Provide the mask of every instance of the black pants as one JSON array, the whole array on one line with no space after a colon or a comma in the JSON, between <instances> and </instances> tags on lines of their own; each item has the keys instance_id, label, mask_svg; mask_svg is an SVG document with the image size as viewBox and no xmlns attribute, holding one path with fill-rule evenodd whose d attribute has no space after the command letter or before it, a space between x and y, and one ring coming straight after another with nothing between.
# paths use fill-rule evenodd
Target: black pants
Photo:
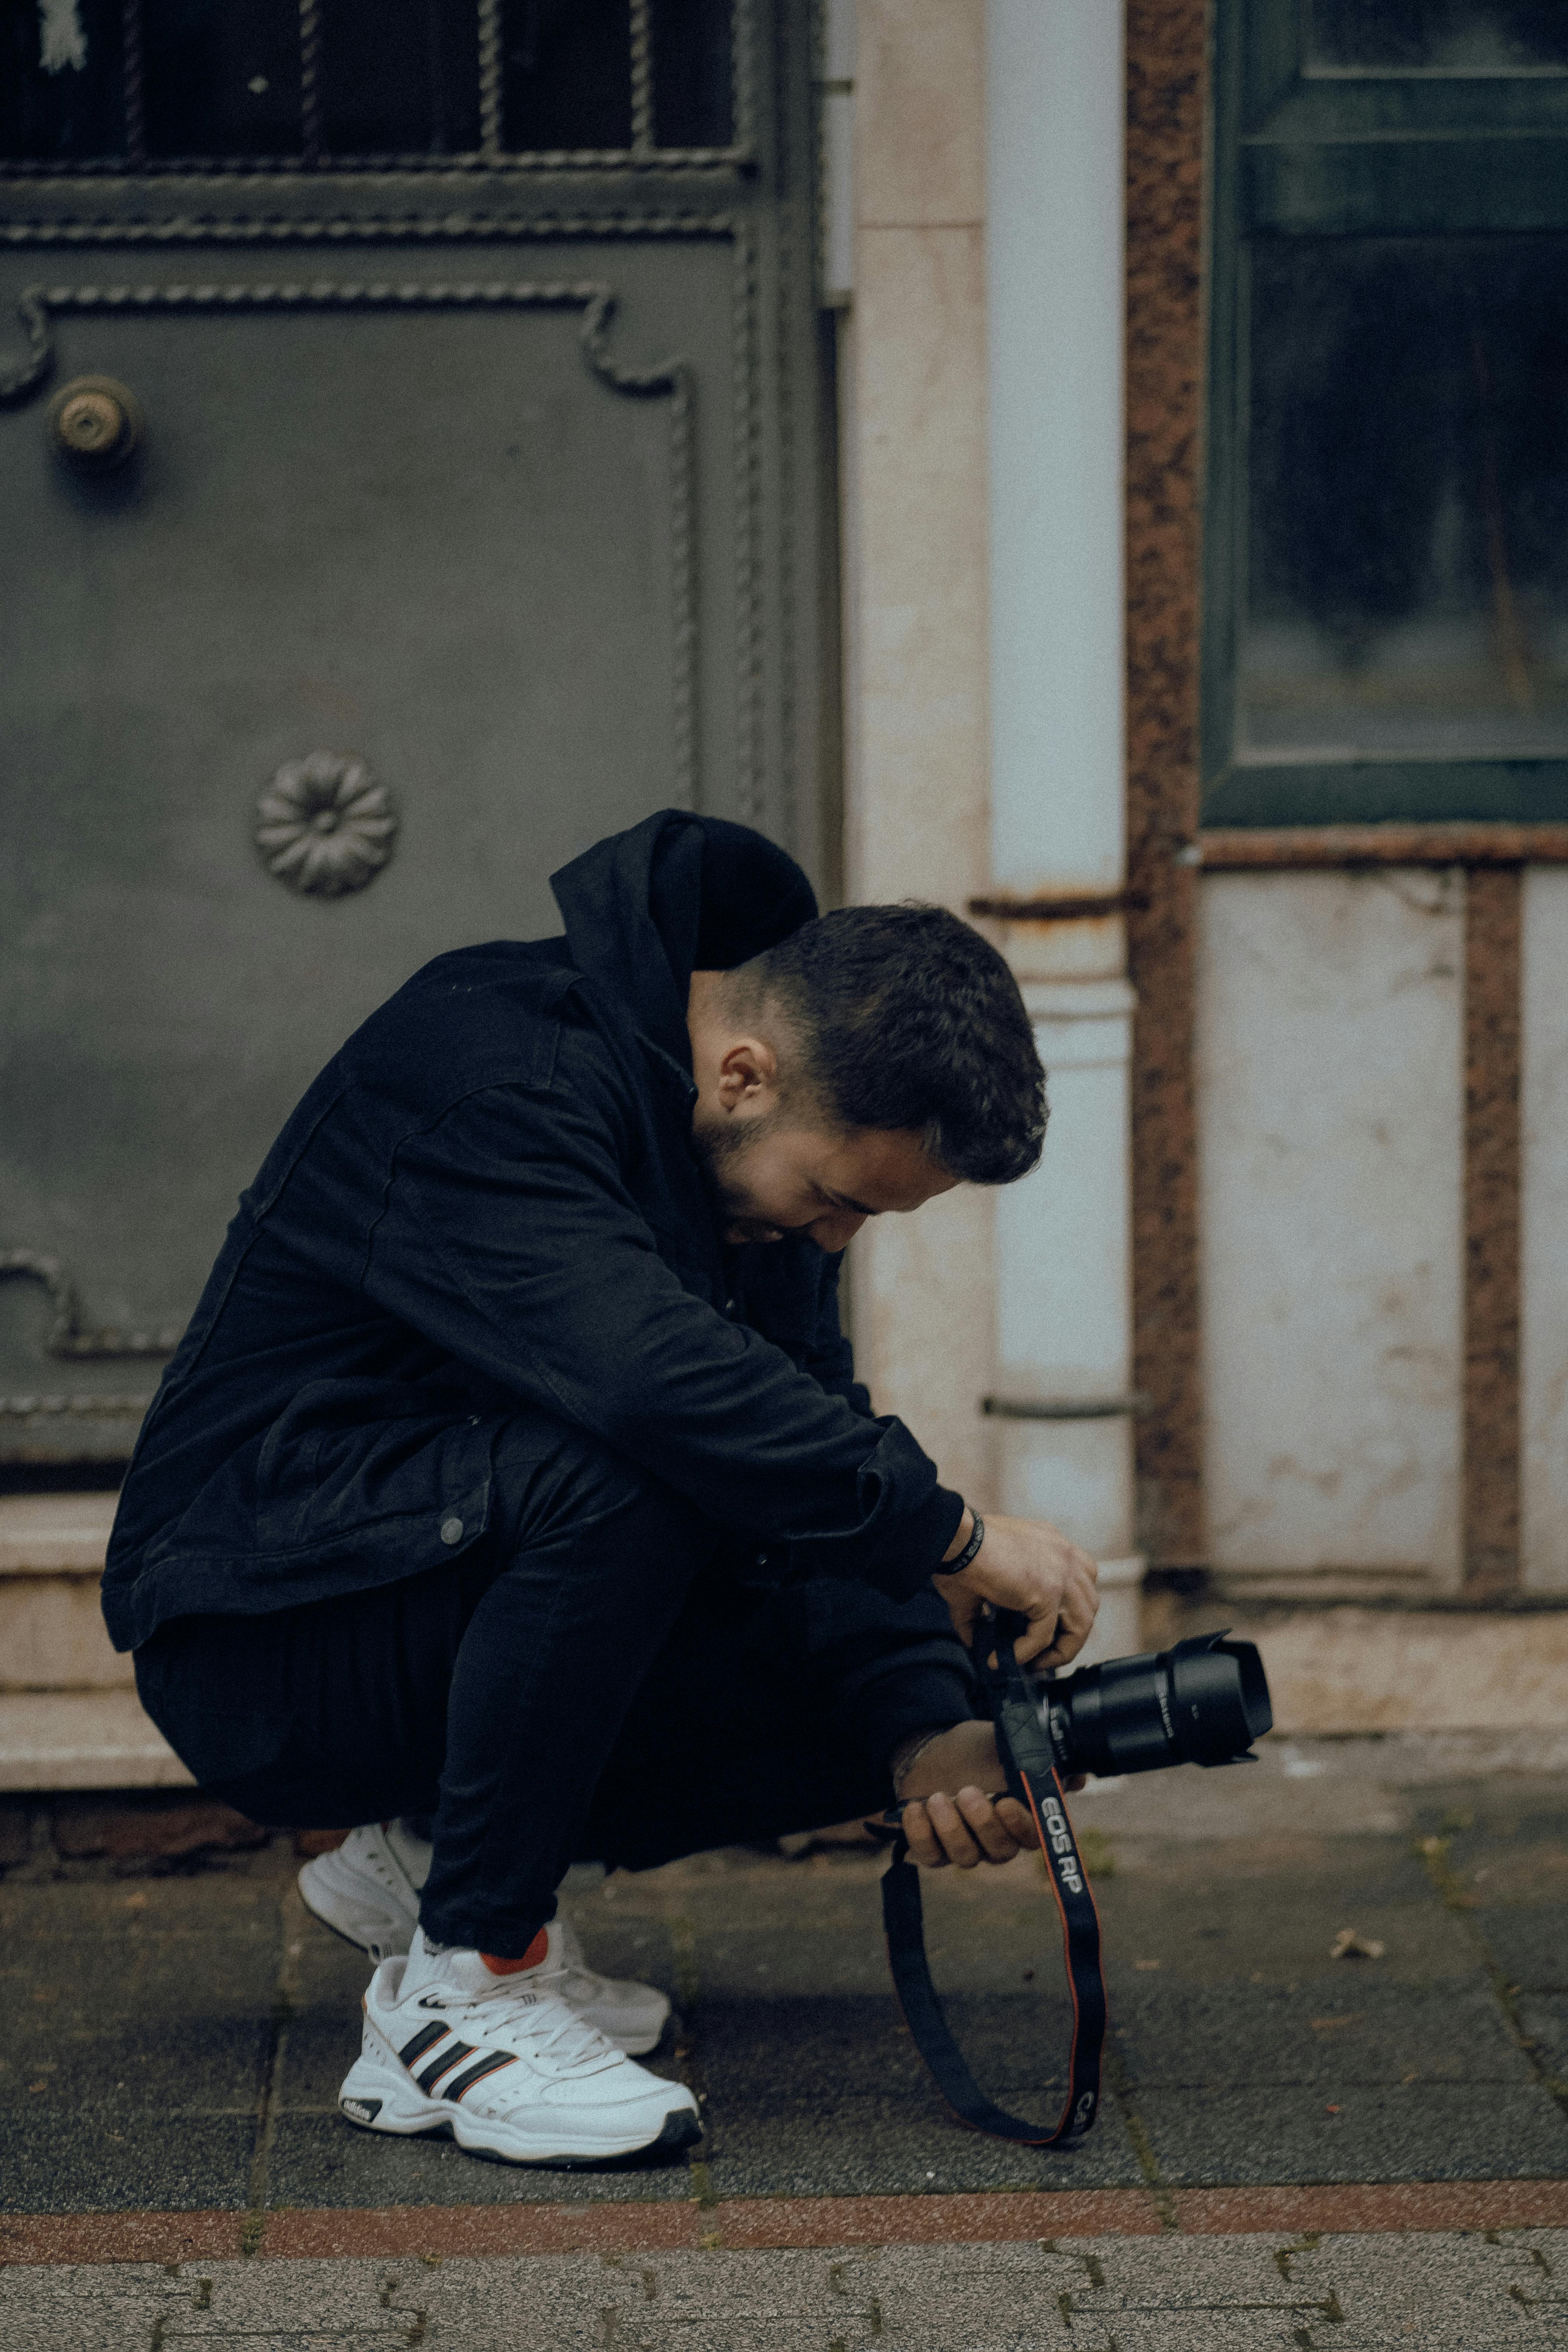
<instances>
[{"instance_id":1,"label":"black pants","mask_svg":"<svg viewBox=\"0 0 1568 2352\"><path fill-rule=\"evenodd\" d=\"M458 1560L406 1580L265 1615L191 1617L168 1622L136 1655L138 1684L145 1708L200 1783L254 1819L277 1826L345 1826L405 1813L435 1813L435 1855L420 1916L432 1939L518 1955L553 1912L555 1885L574 1859L643 1867L708 1847L824 1824L889 1801L888 1756L910 1730L966 1719L976 1711L969 1664L934 1591L901 1605L848 1580L748 1584L749 1555L674 1492L564 1424L531 1413L510 1423L496 1447L494 1499L488 1536Z\"/></svg>"}]
</instances>

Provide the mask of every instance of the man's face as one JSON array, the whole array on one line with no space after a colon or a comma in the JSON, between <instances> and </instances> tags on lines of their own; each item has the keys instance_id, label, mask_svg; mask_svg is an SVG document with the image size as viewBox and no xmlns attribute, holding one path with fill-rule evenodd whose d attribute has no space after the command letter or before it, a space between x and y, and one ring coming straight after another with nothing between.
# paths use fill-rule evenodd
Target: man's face
<instances>
[{"instance_id":1,"label":"man's face","mask_svg":"<svg viewBox=\"0 0 1568 2352\"><path fill-rule=\"evenodd\" d=\"M779 1097L774 1066L767 1048L746 1039L721 1055L709 1070L699 1069L700 1097L693 1121L693 1140L709 1171L718 1201L724 1239L731 1244L775 1241L791 1233L805 1234L826 1253L842 1250L870 1215L910 1212L954 1187L957 1181L931 1159L918 1132L826 1127Z\"/></svg>"}]
</instances>

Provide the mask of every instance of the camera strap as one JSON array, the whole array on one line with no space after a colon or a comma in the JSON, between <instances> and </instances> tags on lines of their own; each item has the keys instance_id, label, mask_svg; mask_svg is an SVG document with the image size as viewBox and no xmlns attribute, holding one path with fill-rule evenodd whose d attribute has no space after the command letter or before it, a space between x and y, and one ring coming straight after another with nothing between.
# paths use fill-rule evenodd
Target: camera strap
<instances>
[{"instance_id":1,"label":"camera strap","mask_svg":"<svg viewBox=\"0 0 1568 2352\"><path fill-rule=\"evenodd\" d=\"M1073 2013L1066 2103L1055 2126L1009 2116L977 2086L949 2025L931 1975L924 1942L920 1874L900 1826L881 1885L884 1924L894 1989L917 2048L952 2110L970 2127L1013 2142L1044 2147L1066 2147L1080 2140L1092 2126L1099 2105L1101 2055L1107 2016L1098 1913L1064 1802L1053 1753L1013 1644L1023 1621L985 1611L975 1633L975 1661L990 1706L1008 1791L1027 1807L1037 1826L1046 1874L1060 1916ZM883 1818L893 1827L902 1806Z\"/></svg>"}]
</instances>

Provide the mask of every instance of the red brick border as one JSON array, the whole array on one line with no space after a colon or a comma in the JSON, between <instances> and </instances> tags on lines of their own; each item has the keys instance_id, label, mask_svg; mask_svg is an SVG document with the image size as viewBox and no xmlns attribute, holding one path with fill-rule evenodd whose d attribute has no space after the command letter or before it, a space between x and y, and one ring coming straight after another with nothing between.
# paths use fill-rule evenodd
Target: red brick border
<instances>
[{"instance_id":1,"label":"red brick border","mask_svg":"<svg viewBox=\"0 0 1568 2352\"><path fill-rule=\"evenodd\" d=\"M861 2245L1002 2242L1049 2238L1151 2235L1171 2226L1186 2234L1387 2233L1568 2227L1568 2180L1363 2183L1176 2190L1169 2222L1151 2191L1133 2189L734 2200L706 2207L691 2201L282 2210L268 2215L258 2242L239 2211L14 2216L0 2221L0 2262L37 2264L183 2262L237 2258L246 2249L274 2259L499 2256L555 2253L829 2248Z\"/></svg>"},{"instance_id":2,"label":"red brick border","mask_svg":"<svg viewBox=\"0 0 1568 2352\"><path fill-rule=\"evenodd\" d=\"M1202 240L1205 89L1206 0L1129 0L1126 20L1126 559L1129 973L1137 994L1131 1119L1135 1388L1152 1401L1134 1424L1142 1542L1160 1565L1202 1563L1206 1557L1201 1430L1196 1112L1193 1064L1197 876L1176 854L1194 840L1199 823L1198 742L1200 479L1203 373Z\"/></svg>"},{"instance_id":3,"label":"red brick border","mask_svg":"<svg viewBox=\"0 0 1568 2352\"><path fill-rule=\"evenodd\" d=\"M1522 970L1522 871L1518 866L1469 871L1465 881L1464 1349L1462 1519L1463 1591L1470 1598L1486 1601L1518 1590L1521 1566L1521 1312Z\"/></svg>"},{"instance_id":4,"label":"red brick border","mask_svg":"<svg viewBox=\"0 0 1568 2352\"><path fill-rule=\"evenodd\" d=\"M1221 2234L1287 2231L1332 2233L1455 2231L1568 2226L1568 2179L1421 2183L1357 2183L1175 2191L1173 2200L1177 2227L1187 2234Z\"/></svg>"}]
</instances>

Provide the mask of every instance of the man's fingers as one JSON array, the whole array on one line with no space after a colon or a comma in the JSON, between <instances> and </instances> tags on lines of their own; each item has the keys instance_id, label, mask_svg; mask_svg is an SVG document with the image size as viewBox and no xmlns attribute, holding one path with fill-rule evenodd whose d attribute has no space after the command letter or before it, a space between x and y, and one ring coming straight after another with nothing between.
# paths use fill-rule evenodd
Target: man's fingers
<instances>
[{"instance_id":1,"label":"man's fingers","mask_svg":"<svg viewBox=\"0 0 1568 2352\"><path fill-rule=\"evenodd\" d=\"M1087 1562L1084 1571L1075 1568L1064 1586L1055 1622L1044 1615L1031 1623L1015 1646L1020 1663L1051 1666L1066 1663L1082 1648L1094 1623L1099 1601L1091 1575L1086 1571L1093 1565Z\"/></svg>"},{"instance_id":2,"label":"man's fingers","mask_svg":"<svg viewBox=\"0 0 1568 2352\"><path fill-rule=\"evenodd\" d=\"M932 1829L948 1861L963 1869L974 1868L983 1857L983 1850L976 1841L953 1800L943 1792L936 1792L926 1800L926 1810Z\"/></svg>"},{"instance_id":3,"label":"man's fingers","mask_svg":"<svg viewBox=\"0 0 1568 2352\"><path fill-rule=\"evenodd\" d=\"M1026 1807L1012 1797L1003 1796L994 1802L996 1814L1018 1847L1037 1847L1039 1840L1034 1821Z\"/></svg>"},{"instance_id":4,"label":"man's fingers","mask_svg":"<svg viewBox=\"0 0 1568 2352\"><path fill-rule=\"evenodd\" d=\"M1012 1860L1018 1850L1019 1841L1007 1828L992 1799L972 1785L961 1790L956 1799L957 1809L989 1862L999 1864Z\"/></svg>"},{"instance_id":5,"label":"man's fingers","mask_svg":"<svg viewBox=\"0 0 1568 2352\"><path fill-rule=\"evenodd\" d=\"M947 1859L930 1823L926 1804L922 1801L906 1804L901 1816L901 1824L911 1857L919 1865L928 1868L939 1868L946 1865Z\"/></svg>"},{"instance_id":6,"label":"man's fingers","mask_svg":"<svg viewBox=\"0 0 1568 2352\"><path fill-rule=\"evenodd\" d=\"M956 1800L942 1792L906 1805L900 1817L911 1859L925 1869L955 1865L969 1870L983 1862L1000 1864L1011 1861L1021 1848L1038 1845L1037 1834L1027 1809L1008 1795L994 1799L971 1785L959 1791Z\"/></svg>"}]
</instances>

